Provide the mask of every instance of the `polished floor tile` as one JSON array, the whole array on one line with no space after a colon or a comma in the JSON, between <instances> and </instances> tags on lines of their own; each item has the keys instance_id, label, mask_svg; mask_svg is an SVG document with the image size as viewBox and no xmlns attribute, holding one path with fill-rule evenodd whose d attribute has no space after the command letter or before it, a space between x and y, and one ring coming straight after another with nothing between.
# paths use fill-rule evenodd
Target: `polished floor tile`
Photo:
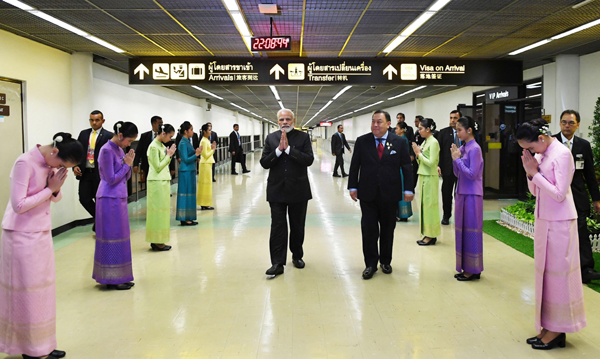
<instances>
[{"instance_id":1,"label":"polished floor tile","mask_svg":"<svg viewBox=\"0 0 600 359\"><path fill-rule=\"evenodd\" d=\"M346 194L347 178L332 178L333 159L326 142L315 146L315 161L309 172L313 197L308 206L305 246L306 269L293 268L289 253L284 275L268 280L264 273L270 265L268 245L270 214L265 194L267 172L259 166L260 153L248 154L249 175L232 176L221 170L214 186L215 211L199 211L198 227L180 227L173 214L171 236L172 251L153 253L145 241L145 200L130 204L130 214L135 286L131 291L108 291L91 280L94 244L89 226L75 229L56 238L57 312L58 347L68 352L67 358L87 359L106 358L214 359L237 358L344 359L367 358L598 358L600 354L600 294L584 288L588 326L579 333L568 335L567 348L536 353L523 341L534 334L534 264L532 259L488 236L484 236L484 271L479 282L460 283L453 278L455 262L453 225L443 227L437 246L419 247L418 205L412 204L415 215L406 223L398 223L395 233L393 273L387 276L379 270L370 281L360 279L364 264L361 248L360 207ZM497 218L499 209L512 201L485 201L485 218ZM348 170L350 155L346 156Z\"/></svg>"}]
</instances>

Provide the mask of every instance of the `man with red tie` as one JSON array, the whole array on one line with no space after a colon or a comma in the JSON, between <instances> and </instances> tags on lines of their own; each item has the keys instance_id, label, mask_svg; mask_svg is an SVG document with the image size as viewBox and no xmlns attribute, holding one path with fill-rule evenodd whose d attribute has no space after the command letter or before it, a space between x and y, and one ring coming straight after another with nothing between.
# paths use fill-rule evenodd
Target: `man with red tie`
<instances>
[{"instance_id":1,"label":"man with red tie","mask_svg":"<svg viewBox=\"0 0 600 359\"><path fill-rule=\"evenodd\" d=\"M378 261L384 273L389 274L393 271L391 266L394 230L396 225L395 215L399 200L412 201L414 188L411 159L407 142L397 135L388 132L389 113L379 110L372 115L371 132L357 138L350 166L348 187L351 198L355 201L359 200L362 214L361 225L363 251L366 268L362 275L363 279L371 279L377 270ZM403 176L403 183L401 175L401 169ZM404 184L404 193L402 190Z\"/></svg>"}]
</instances>

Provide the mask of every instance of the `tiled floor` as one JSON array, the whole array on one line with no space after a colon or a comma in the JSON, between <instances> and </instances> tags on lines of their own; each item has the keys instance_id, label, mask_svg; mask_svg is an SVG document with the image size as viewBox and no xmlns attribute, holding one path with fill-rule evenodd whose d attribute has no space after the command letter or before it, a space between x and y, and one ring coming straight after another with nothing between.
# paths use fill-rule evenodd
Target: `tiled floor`
<instances>
[{"instance_id":1,"label":"tiled floor","mask_svg":"<svg viewBox=\"0 0 600 359\"><path fill-rule=\"evenodd\" d=\"M292 268L290 255L283 275L269 281L263 273L270 265L268 243L270 221L268 204L265 199L266 172L258 164L260 153L248 156L249 175L232 176L220 173L214 186L216 211L199 213L199 227L182 227L172 217L171 252L152 253L144 239L145 212L144 201L131 205L132 246L136 287L129 291L107 291L91 279L94 243L89 227L71 231L56 240L56 257L59 348L68 351L67 358L84 359L109 358L378 358L600 358L600 294L584 288L588 327L568 337L567 347L546 352L533 351L523 340L534 334L534 260L488 236L484 237L485 269L479 282L460 283L453 279L455 258L452 226L445 226L436 246L420 247L414 242L419 239L418 218L397 225L392 275L385 275L380 271L368 282L360 278L364 267L361 249L360 208L346 193L347 179L331 177L334 157L318 148L309 173L314 198L309 202L305 246L306 269ZM485 201L486 218L497 216L499 208L511 202Z\"/></svg>"}]
</instances>

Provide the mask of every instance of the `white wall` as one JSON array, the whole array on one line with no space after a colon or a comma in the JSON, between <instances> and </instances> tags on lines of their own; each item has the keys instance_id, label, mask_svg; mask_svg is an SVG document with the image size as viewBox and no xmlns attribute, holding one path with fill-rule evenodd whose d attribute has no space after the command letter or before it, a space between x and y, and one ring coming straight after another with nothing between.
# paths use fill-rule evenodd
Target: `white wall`
<instances>
[{"instance_id":1,"label":"white wall","mask_svg":"<svg viewBox=\"0 0 600 359\"><path fill-rule=\"evenodd\" d=\"M588 127L592 124L596 102L600 96L600 52L589 54L580 57L579 106L579 110L581 117L581 124L579 130L579 136L590 139L588 135L589 131Z\"/></svg>"}]
</instances>

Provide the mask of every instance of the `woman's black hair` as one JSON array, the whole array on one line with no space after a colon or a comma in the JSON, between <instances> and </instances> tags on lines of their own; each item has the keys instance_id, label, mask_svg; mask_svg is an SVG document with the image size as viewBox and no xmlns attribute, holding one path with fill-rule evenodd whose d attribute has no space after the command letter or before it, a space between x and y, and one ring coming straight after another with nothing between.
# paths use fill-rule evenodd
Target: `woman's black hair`
<instances>
[{"instance_id":1,"label":"woman's black hair","mask_svg":"<svg viewBox=\"0 0 600 359\"><path fill-rule=\"evenodd\" d=\"M478 130L479 128L474 119L469 116L464 116L466 117L460 117L457 122L467 131L470 127L472 130L474 135Z\"/></svg>"},{"instance_id":2,"label":"woman's black hair","mask_svg":"<svg viewBox=\"0 0 600 359\"><path fill-rule=\"evenodd\" d=\"M201 128L202 134L203 137L204 135L204 134L207 130L208 132L209 126L208 124L204 124L204 126L203 124Z\"/></svg>"},{"instance_id":3,"label":"woman's black hair","mask_svg":"<svg viewBox=\"0 0 600 359\"><path fill-rule=\"evenodd\" d=\"M138 129L136 125L132 122L128 122L118 121L113 127L114 133L117 134L115 135L122 134L124 138L133 138L137 137L138 133Z\"/></svg>"},{"instance_id":4,"label":"woman's black hair","mask_svg":"<svg viewBox=\"0 0 600 359\"><path fill-rule=\"evenodd\" d=\"M164 133L168 134L174 132L175 132L175 130L173 126L169 124L161 124L163 125L159 125L158 132L159 135L164 132Z\"/></svg>"},{"instance_id":5,"label":"woman's black hair","mask_svg":"<svg viewBox=\"0 0 600 359\"><path fill-rule=\"evenodd\" d=\"M524 140L528 142L537 142L541 134L551 136L551 134L548 128L548 124L545 119L538 118L524 123L520 125L516 133L517 140Z\"/></svg>"},{"instance_id":6,"label":"woman's black hair","mask_svg":"<svg viewBox=\"0 0 600 359\"><path fill-rule=\"evenodd\" d=\"M73 139L70 133L62 132L58 132L53 137L53 144L55 148L59 151L57 155L62 161L78 164L84 159L85 153L82 144L77 140Z\"/></svg>"},{"instance_id":7,"label":"woman's black hair","mask_svg":"<svg viewBox=\"0 0 600 359\"><path fill-rule=\"evenodd\" d=\"M192 124L188 121L186 121L182 123L180 127L180 134L182 135L192 127Z\"/></svg>"},{"instance_id":8,"label":"woman's black hair","mask_svg":"<svg viewBox=\"0 0 600 359\"><path fill-rule=\"evenodd\" d=\"M437 128L436 124L434 120L430 118L423 118L420 122L421 125L425 128L430 128L432 132L433 131Z\"/></svg>"},{"instance_id":9,"label":"woman's black hair","mask_svg":"<svg viewBox=\"0 0 600 359\"><path fill-rule=\"evenodd\" d=\"M404 122L398 122L397 124L401 129L406 130L407 128L407 124Z\"/></svg>"}]
</instances>

